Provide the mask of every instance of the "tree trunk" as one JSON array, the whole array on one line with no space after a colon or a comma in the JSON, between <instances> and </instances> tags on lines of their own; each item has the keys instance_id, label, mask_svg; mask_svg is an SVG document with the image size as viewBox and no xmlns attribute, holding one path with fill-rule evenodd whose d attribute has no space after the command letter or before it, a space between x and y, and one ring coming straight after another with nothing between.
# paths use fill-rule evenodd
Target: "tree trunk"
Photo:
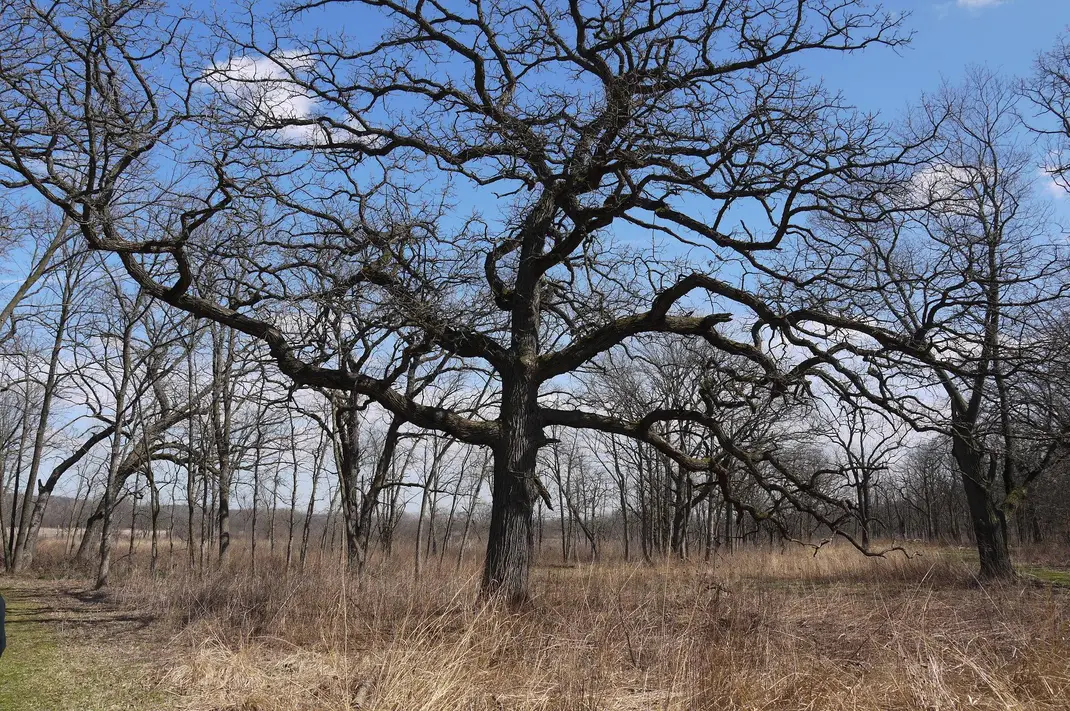
<instances>
[{"instance_id":1,"label":"tree trunk","mask_svg":"<svg viewBox=\"0 0 1070 711\"><path fill-rule=\"evenodd\" d=\"M124 416L129 385L132 374L132 337L134 326L134 321L132 317L126 324L123 332L122 371L116 394L114 413L115 430L111 437L111 445L102 503L101 540L99 550L99 558L95 588L100 589L108 586L110 571L112 546L111 535L111 527L115 504L121 484L119 479L123 434L120 424Z\"/></svg>"},{"instance_id":2,"label":"tree trunk","mask_svg":"<svg viewBox=\"0 0 1070 711\"><path fill-rule=\"evenodd\" d=\"M491 517L482 586L483 595L501 600L510 605L521 605L529 599L529 575L534 553L534 535L533 518L536 493L535 474L539 435L534 416L536 409L535 388L522 373L504 376L500 420L501 436L493 452L494 460Z\"/></svg>"},{"instance_id":3,"label":"tree trunk","mask_svg":"<svg viewBox=\"0 0 1070 711\"><path fill-rule=\"evenodd\" d=\"M188 427L187 434L186 481L187 527L187 546L188 564L191 571L196 568L196 550L194 544L194 535L196 499L196 472L194 460L195 442L195 418L191 416ZM186 357L189 399L192 403L194 388L194 370L193 361L194 347L192 343L187 352Z\"/></svg>"},{"instance_id":4,"label":"tree trunk","mask_svg":"<svg viewBox=\"0 0 1070 711\"><path fill-rule=\"evenodd\" d=\"M682 560L687 559L687 531L690 514L691 498L689 477L682 469L670 477L674 480L673 493L673 505L670 538L670 549L673 555Z\"/></svg>"},{"instance_id":5,"label":"tree trunk","mask_svg":"<svg viewBox=\"0 0 1070 711\"><path fill-rule=\"evenodd\" d=\"M14 556L12 570L18 572L28 568L32 559L34 546L36 542L36 530L30 538L32 515L30 509L46 443L46 437L52 401L56 390L59 364L71 308L71 291L73 287L70 271L64 284L61 307L51 350L47 374L42 393L41 403L30 466L22 508L20 524L14 546ZM49 499L46 495L41 502L40 518L43 518L44 507Z\"/></svg>"},{"instance_id":6,"label":"tree trunk","mask_svg":"<svg viewBox=\"0 0 1070 711\"><path fill-rule=\"evenodd\" d=\"M323 453L321 448L320 454L318 454L314 463L312 475L311 489L303 523L302 530L299 563L301 570L305 568L311 532L311 526L315 510L315 505Z\"/></svg>"},{"instance_id":7,"label":"tree trunk","mask_svg":"<svg viewBox=\"0 0 1070 711\"><path fill-rule=\"evenodd\" d=\"M257 562L257 530L259 510L258 506L261 482L260 477L263 443L263 436L261 426L262 417L258 419L253 466L251 522L250 539L250 564L251 572L255 577ZM259 402L263 402L263 396L262 391Z\"/></svg>"},{"instance_id":8,"label":"tree trunk","mask_svg":"<svg viewBox=\"0 0 1070 711\"><path fill-rule=\"evenodd\" d=\"M424 485L421 492L420 503L415 534L414 559L414 566L413 571L415 580L419 579L422 570L421 543L423 536L423 529L428 500L428 492L430 484L429 479L425 473ZM424 467L427 467L426 447L425 445L424 462Z\"/></svg>"},{"instance_id":9,"label":"tree trunk","mask_svg":"<svg viewBox=\"0 0 1070 711\"><path fill-rule=\"evenodd\" d=\"M9 523L10 530L7 543L5 562L9 572L14 564L14 548L17 531L18 517L19 512L18 505L23 457L25 451L29 429L30 399L27 382L27 390L23 404L22 423L14 474L14 484L12 490L11 519ZM27 377L29 370L27 365Z\"/></svg>"},{"instance_id":10,"label":"tree trunk","mask_svg":"<svg viewBox=\"0 0 1070 711\"><path fill-rule=\"evenodd\" d=\"M347 568L360 572L364 563L361 544L359 488L359 463L360 459L359 438L359 401L357 393L350 393L345 403L334 403L335 433L335 452L339 482L341 511L346 540Z\"/></svg>"},{"instance_id":11,"label":"tree trunk","mask_svg":"<svg viewBox=\"0 0 1070 711\"><path fill-rule=\"evenodd\" d=\"M234 386L233 369L236 334L235 330L227 330L225 339L218 329L213 328L213 376L211 421L219 467L217 491L213 492L217 498L218 556L220 567L227 561L230 543L230 511L229 506L233 481L232 422L232 412L234 396Z\"/></svg>"},{"instance_id":12,"label":"tree trunk","mask_svg":"<svg viewBox=\"0 0 1070 711\"><path fill-rule=\"evenodd\" d=\"M298 446L295 426L291 419L291 439L290 443L292 458L292 471L290 492L285 569L288 575L292 564L296 520L295 522L299 469L299 464L297 453Z\"/></svg>"},{"instance_id":13,"label":"tree trunk","mask_svg":"<svg viewBox=\"0 0 1070 711\"><path fill-rule=\"evenodd\" d=\"M78 549L75 556L75 560L80 563L88 563L90 552L96 533L96 527L103 516L102 512L103 498L98 501L93 513L86 519Z\"/></svg>"},{"instance_id":14,"label":"tree trunk","mask_svg":"<svg viewBox=\"0 0 1070 711\"><path fill-rule=\"evenodd\" d=\"M871 518L870 507L870 489L869 472L862 474L857 490L857 502L859 511L861 540L863 547L868 548L870 544L870 522Z\"/></svg>"},{"instance_id":15,"label":"tree trunk","mask_svg":"<svg viewBox=\"0 0 1070 711\"><path fill-rule=\"evenodd\" d=\"M622 520L623 536L623 555L626 562L630 560L630 542L627 497L627 485L625 476L620 466L620 457L615 437L610 437L611 454L616 481L618 489L620 511Z\"/></svg>"},{"instance_id":16,"label":"tree trunk","mask_svg":"<svg viewBox=\"0 0 1070 711\"><path fill-rule=\"evenodd\" d=\"M279 471L281 465L277 460L273 475L272 484L272 497L269 520L269 552L274 555L276 547L276 520L279 497L278 489L280 484L281 479Z\"/></svg>"},{"instance_id":17,"label":"tree trunk","mask_svg":"<svg viewBox=\"0 0 1070 711\"><path fill-rule=\"evenodd\" d=\"M478 478L470 493L470 497L465 516L465 522L458 550L456 565L456 570L459 570L462 564L465 550L476 505L485 475L486 471L486 458L480 465Z\"/></svg>"},{"instance_id":18,"label":"tree trunk","mask_svg":"<svg viewBox=\"0 0 1070 711\"><path fill-rule=\"evenodd\" d=\"M725 540L724 544L726 553L731 553L735 551L734 524L734 507L731 501L726 500L724 503L725 507Z\"/></svg>"},{"instance_id":19,"label":"tree trunk","mask_svg":"<svg viewBox=\"0 0 1070 711\"><path fill-rule=\"evenodd\" d=\"M75 537L78 525L78 521L84 508L84 499L81 497L84 489L88 497L88 491L80 477L66 525L66 538L64 550L65 556L70 556L73 551ZM0 480L2 480L2 470L4 463L3 458L0 458ZM0 524L0 534L3 530L3 526ZM0 513L2 513L2 507L0 507Z\"/></svg>"},{"instance_id":20,"label":"tree trunk","mask_svg":"<svg viewBox=\"0 0 1070 711\"><path fill-rule=\"evenodd\" d=\"M454 489L451 495L450 506L443 533L439 550L439 568L440 568L447 552L456 514L460 499L460 493L463 482L464 473L468 468L469 459L472 454L471 448L466 450L464 459L457 477Z\"/></svg>"},{"instance_id":21,"label":"tree trunk","mask_svg":"<svg viewBox=\"0 0 1070 711\"><path fill-rule=\"evenodd\" d=\"M996 505L993 499L990 485L986 485L985 467L980 453L963 437L955 437L953 441L953 454L959 466L965 491L980 561L980 577L985 580L1003 580L1015 578L1015 574L1006 540Z\"/></svg>"},{"instance_id":22,"label":"tree trunk","mask_svg":"<svg viewBox=\"0 0 1070 711\"><path fill-rule=\"evenodd\" d=\"M150 552L150 573L154 578L157 571L159 554L159 541L158 537L159 525L159 517L161 509L160 492L157 486L155 479L150 471L147 477L149 487L150 499L150 523L151 527Z\"/></svg>"},{"instance_id":23,"label":"tree trunk","mask_svg":"<svg viewBox=\"0 0 1070 711\"><path fill-rule=\"evenodd\" d=\"M54 490L63 474L76 464L98 443L111 436L116 428L112 425L89 437L82 446L66 459L55 467L44 483L39 484L39 492L34 501L34 505L29 517L24 544L21 548L21 556L17 555L15 563L18 569L27 569L32 562L39 533L47 506Z\"/></svg>"}]
</instances>

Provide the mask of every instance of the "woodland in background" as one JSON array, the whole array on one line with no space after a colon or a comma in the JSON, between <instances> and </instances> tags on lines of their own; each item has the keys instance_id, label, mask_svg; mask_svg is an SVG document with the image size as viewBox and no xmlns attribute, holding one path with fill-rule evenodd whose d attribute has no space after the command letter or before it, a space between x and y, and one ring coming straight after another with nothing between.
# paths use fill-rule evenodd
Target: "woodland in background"
<instances>
[{"instance_id":1,"label":"woodland in background","mask_svg":"<svg viewBox=\"0 0 1070 711\"><path fill-rule=\"evenodd\" d=\"M115 488L109 510L119 556L138 548L138 559L152 568L212 564L219 556L221 516L229 536L241 543L255 571L257 558L302 567L309 552L344 563L346 531L337 471L338 436L329 398L308 399L301 405L280 381L273 383L250 349L233 351L238 359L217 358L207 329L197 350L187 352L182 341L171 345L170 383L137 383L156 417L165 402L176 423L164 429L136 419L117 453L95 445L106 426L91 428L78 439L64 434L62 418L45 432L42 458L63 459L40 470L41 486L30 498L17 485L33 455L34 427L40 395L37 383L5 392L0 470L5 472L4 557L10 571L29 568L36 540L63 540L65 555L98 566L104 502L101 492L115 456ZM775 522L756 520L716 487L704 487L649 445L619 438L565 434L546 450L538 470L553 509L541 501L536 513L536 543L541 561L594 561L605 548L612 558L643 560L665 557L704 559L745 546L792 539L817 545L833 536L833 529L807 514L784 507ZM377 500L360 525L367 537L361 546L388 556L400 545L418 567L426 562L458 567L465 554L487 543L490 465L486 452L416 429L393 427L382 413L370 408L360 418L356 487ZM864 533L858 518L845 524L851 535L904 544L930 542L965 545L973 542L968 505L947 440L937 438L904 443L906 433L871 412L868 419L851 420L854 441L839 431L815 429L791 444L788 457L800 477L818 476L828 496L867 502L870 520ZM1007 519L1010 542L1070 545L1070 485L1064 465L1047 469L1038 481L1045 495L1026 498ZM73 396L100 392L99 383L121 381L122 359L98 362L102 372L86 383L68 373L59 389L60 414L84 403ZM629 391L666 403L686 396L689 385L670 370L667 377L634 378ZM777 509L777 502L741 473L727 482L732 496L754 509ZM233 384L226 419L213 415L213 395L221 390L216 372ZM217 442L228 441L231 473L222 502ZM160 357L168 349L134 341L133 358ZM78 342L106 342L106 333L90 337L83 332L66 347L77 358ZM668 350L644 374L672 368ZM29 529L20 537L20 517L25 507ZM389 437L395 440L389 462L382 458ZM213 429L225 423L228 430L220 437ZM194 407L180 401L192 391ZM62 480L64 495L50 495ZM31 406L18 397L30 393Z\"/></svg>"},{"instance_id":2,"label":"woodland in background","mask_svg":"<svg viewBox=\"0 0 1070 711\"><path fill-rule=\"evenodd\" d=\"M288 569L318 550L358 573L371 554L409 545L416 570L486 547L483 593L523 602L534 555L588 560L611 546L627 558L702 557L753 543L786 540L818 545L838 537L872 555L918 540L973 543L983 579L1013 578L1012 542L1067 541L1070 488L1070 261L1053 202L1070 177L1070 44L1039 58L1034 76L1013 79L980 68L896 118L858 112L800 68L809 54L888 51L909 41L908 19L856 0L625 2L317 3L221 18L192 16L151 0L14 0L0 5L0 163L4 245L17 278L1 316L0 473L2 547L8 572L28 570L46 528L106 586L124 545L148 539L148 567L225 563L238 536L256 551L282 552ZM377 18L366 39L306 29L323 5Z\"/></svg>"}]
</instances>

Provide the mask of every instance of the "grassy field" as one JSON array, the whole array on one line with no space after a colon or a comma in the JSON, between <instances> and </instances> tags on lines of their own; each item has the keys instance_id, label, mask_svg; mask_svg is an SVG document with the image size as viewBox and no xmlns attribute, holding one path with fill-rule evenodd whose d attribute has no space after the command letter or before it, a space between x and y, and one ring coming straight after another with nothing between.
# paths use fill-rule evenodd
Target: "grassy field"
<instances>
[{"instance_id":1,"label":"grassy field","mask_svg":"<svg viewBox=\"0 0 1070 711\"><path fill-rule=\"evenodd\" d=\"M527 709L1070 709L1070 594L1058 555L1034 556L1019 584L982 588L972 578L968 551L926 548L913 558L867 559L844 547L823 549L816 557L803 548L738 553L709 562L642 564L617 561L571 567L539 566L535 576L535 599L529 609L515 613L480 606L475 599L477 565L428 571L417 583L404 559L374 570L359 583L318 564L287 575L279 567L261 564L255 577L240 564L208 575L128 576L102 601L65 593L39 581L16 581L11 654L0 661L0 709L178 709L208 711ZM64 596L71 599L50 624L30 623ZM15 646L23 636L32 656L22 660ZM40 675L54 681L54 691L41 690ZM0 578L5 594L14 582Z\"/></svg>"},{"instance_id":2,"label":"grassy field","mask_svg":"<svg viewBox=\"0 0 1070 711\"><path fill-rule=\"evenodd\" d=\"M8 604L8 648L0 662L0 711L121 711L159 708L162 697L152 679L152 669L139 661L130 646L135 640L134 628L138 623L125 611L79 595L77 586L40 580L0 578L0 585Z\"/></svg>"}]
</instances>

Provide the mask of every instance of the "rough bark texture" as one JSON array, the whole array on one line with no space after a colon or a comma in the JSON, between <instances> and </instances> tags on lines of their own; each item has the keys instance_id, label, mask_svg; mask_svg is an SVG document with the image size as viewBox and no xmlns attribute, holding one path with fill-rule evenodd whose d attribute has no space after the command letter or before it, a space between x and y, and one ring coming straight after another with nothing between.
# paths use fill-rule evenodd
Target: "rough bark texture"
<instances>
[{"instance_id":1,"label":"rough bark texture","mask_svg":"<svg viewBox=\"0 0 1070 711\"><path fill-rule=\"evenodd\" d=\"M335 423L337 435L337 453L342 518L346 540L347 564L350 569L358 571L363 567L364 559L362 553L359 508L359 430L358 395L351 393L344 404L339 403L335 405Z\"/></svg>"},{"instance_id":2,"label":"rough bark texture","mask_svg":"<svg viewBox=\"0 0 1070 711\"><path fill-rule=\"evenodd\" d=\"M512 605L522 604L529 599L529 575L534 556L534 507L536 492L534 480L538 443L534 415L534 391L524 377L517 377L503 383L503 400L500 420L502 439L494 451L493 491L490 527L482 586L484 595Z\"/></svg>"},{"instance_id":3,"label":"rough bark texture","mask_svg":"<svg viewBox=\"0 0 1070 711\"><path fill-rule=\"evenodd\" d=\"M979 555L980 565L980 578L987 580L1010 579L1015 577L1009 549L990 487L985 484L984 466L981 455L964 440L956 438L953 444L953 453L959 466Z\"/></svg>"}]
</instances>

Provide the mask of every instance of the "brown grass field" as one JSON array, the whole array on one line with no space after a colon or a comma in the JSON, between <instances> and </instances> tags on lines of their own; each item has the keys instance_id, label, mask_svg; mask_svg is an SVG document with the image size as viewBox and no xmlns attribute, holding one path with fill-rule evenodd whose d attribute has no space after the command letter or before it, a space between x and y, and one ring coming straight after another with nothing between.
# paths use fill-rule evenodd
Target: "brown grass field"
<instances>
[{"instance_id":1,"label":"brown grass field","mask_svg":"<svg viewBox=\"0 0 1070 711\"><path fill-rule=\"evenodd\" d=\"M1018 552L1027 576L1013 585L981 587L971 576L974 564L968 549L921 547L913 557L866 558L842 545L819 551L792 547L746 551L704 562L627 563L616 561L536 569L532 606L514 613L476 602L478 564L433 566L414 583L411 561L396 558L375 568L359 582L339 573L334 560L287 573L262 561L254 577L236 560L228 569L204 575L176 572L155 579L130 571L104 599L70 593L82 603L68 613L59 644L91 645L100 659L124 660L124 678L139 678L153 690L152 701L113 700L100 708L187 709L201 711L588 709L1070 709L1070 589L1058 567L1062 552ZM144 624L117 626L76 624L78 615L93 615L94 605L106 607L117 620L145 620ZM15 583L29 600L43 582L0 580L0 590Z\"/></svg>"}]
</instances>

